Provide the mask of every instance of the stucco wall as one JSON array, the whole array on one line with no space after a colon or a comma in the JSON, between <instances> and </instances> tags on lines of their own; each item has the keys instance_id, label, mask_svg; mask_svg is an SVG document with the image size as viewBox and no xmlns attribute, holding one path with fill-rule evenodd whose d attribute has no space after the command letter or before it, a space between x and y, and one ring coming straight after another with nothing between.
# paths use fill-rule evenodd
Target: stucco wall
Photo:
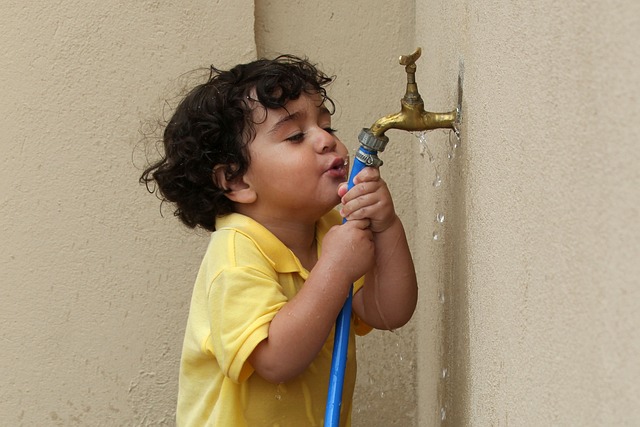
<instances>
[{"instance_id":1,"label":"stucco wall","mask_svg":"<svg viewBox=\"0 0 640 427\"><path fill-rule=\"evenodd\" d=\"M253 30L253 2L239 1L211 8L208 1L184 1L172 6L168 2L70 1L57 2L4 1L0 12L0 120L1 124L0 191L1 242L0 249L0 426L60 426L173 425L178 360L192 284L207 238L180 227L167 208L163 219L159 214L159 202L136 183L144 158L139 148L141 123L159 116L165 99L171 99L182 84L176 79L185 72L218 61L222 66L255 57Z\"/></svg>"},{"instance_id":2,"label":"stucco wall","mask_svg":"<svg viewBox=\"0 0 640 427\"><path fill-rule=\"evenodd\" d=\"M443 414L445 426L636 425L640 422L640 281L640 193L637 188L640 181L640 91L640 6L634 1L598 2L451 2L427 1L416 4L416 40L426 51L418 79L428 103L437 107L449 97L460 59L464 62L464 120L461 146L454 161L441 161L449 185L444 192L431 191L426 161L419 159L415 164L416 184L419 209L430 214L417 220L425 237L432 230L434 211L445 209L444 245L439 250L429 249L439 258L440 286L444 291L441 368L448 368L444 379L439 379L438 398L443 413L420 410L420 425L435 425ZM431 387L435 373L421 371L420 390ZM446 154L445 140L433 142L440 155ZM418 354L432 351L423 342ZM428 85L431 79L444 85Z\"/></svg>"}]
</instances>

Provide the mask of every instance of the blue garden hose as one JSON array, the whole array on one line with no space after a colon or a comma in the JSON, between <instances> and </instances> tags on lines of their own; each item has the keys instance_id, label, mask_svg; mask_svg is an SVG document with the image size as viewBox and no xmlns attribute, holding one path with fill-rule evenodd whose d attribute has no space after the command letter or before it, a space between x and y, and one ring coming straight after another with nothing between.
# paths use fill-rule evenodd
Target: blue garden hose
<instances>
[{"instance_id":1,"label":"blue garden hose","mask_svg":"<svg viewBox=\"0 0 640 427\"><path fill-rule=\"evenodd\" d=\"M340 423L340 411L341 407L345 372L346 368L350 325L352 309L353 284L346 301L337 318L334 337L334 343L324 424L325 427L337 427ZM378 167L383 163L377 156L377 151L383 151L389 139L384 136L380 137L373 136L368 128L363 130L359 138L362 145L358 149L348 181L349 191L354 185L353 180L358 173L367 166Z\"/></svg>"}]
</instances>

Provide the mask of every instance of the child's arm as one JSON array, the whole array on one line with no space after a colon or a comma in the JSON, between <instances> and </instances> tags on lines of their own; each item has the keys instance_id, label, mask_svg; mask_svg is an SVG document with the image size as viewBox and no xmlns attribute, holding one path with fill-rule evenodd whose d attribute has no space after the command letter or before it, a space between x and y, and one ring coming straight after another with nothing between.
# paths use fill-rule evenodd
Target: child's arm
<instances>
[{"instance_id":1,"label":"child's arm","mask_svg":"<svg viewBox=\"0 0 640 427\"><path fill-rule=\"evenodd\" d=\"M270 323L268 337L257 345L248 360L257 373L271 383L281 383L291 380L304 371L315 358L322 348L346 299L352 283L372 268L374 261L374 239L367 220L355 220L340 226L335 226L326 233L322 245L322 253L300 291L280 309Z\"/></svg>"},{"instance_id":2,"label":"child's arm","mask_svg":"<svg viewBox=\"0 0 640 427\"><path fill-rule=\"evenodd\" d=\"M322 254L299 293L283 306L270 323L269 336L256 347L248 359L257 373L268 381L275 383L286 382L303 372L315 358L325 342L345 301L353 282L366 274L364 287L354 295L353 309L368 325L381 329L393 329L401 326L409 320L414 310L417 298L417 289L415 273L405 234L400 220L395 213L388 189L376 169L366 168L355 178L356 186L346 195L346 188L341 187L340 194L343 198L343 213L349 221L341 226L334 226L324 237Z\"/></svg>"},{"instance_id":3,"label":"child's arm","mask_svg":"<svg viewBox=\"0 0 640 427\"><path fill-rule=\"evenodd\" d=\"M394 329L402 326L410 320L417 302L417 282L413 263L403 226L395 212L391 196L385 182L381 179L379 171L373 168L365 168L354 178L354 187L347 192L344 184L338 192L342 197L343 207L341 213L348 221L365 219L369 219L371 223L370 227L373 233L376 261L373 269L366 274L364 287L353 297L353 309L368 325L380 329Z\"/></svg>"}]
</instances>

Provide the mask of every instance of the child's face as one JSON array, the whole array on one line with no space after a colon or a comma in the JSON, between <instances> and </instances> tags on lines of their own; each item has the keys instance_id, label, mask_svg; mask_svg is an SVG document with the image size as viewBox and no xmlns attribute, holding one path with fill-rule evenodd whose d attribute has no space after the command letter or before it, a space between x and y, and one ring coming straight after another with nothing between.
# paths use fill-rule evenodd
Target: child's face
<instances>
[{"instance_id":1,"label":"child's face","mask_svg":"<svg viewBox=\"0 0 640 427\"><path fill-rule=\"evenodd\" d=\"M348 151L344 145L335 135L331 125L331 115L322 102L320 94L310 95L304 93L297 100L289 101L284 109L267 110L258 103L254 111L254 122L258 123L255 127L256 132L254 140L249 144L250 164L244 178L255 192L257 197L250 209L257 209L259 214L286 220L298 218L316 222L319 217L337 205L340 200L337 189L340 183L347 180L348 168Z\"/></svg>"}]
</instances>

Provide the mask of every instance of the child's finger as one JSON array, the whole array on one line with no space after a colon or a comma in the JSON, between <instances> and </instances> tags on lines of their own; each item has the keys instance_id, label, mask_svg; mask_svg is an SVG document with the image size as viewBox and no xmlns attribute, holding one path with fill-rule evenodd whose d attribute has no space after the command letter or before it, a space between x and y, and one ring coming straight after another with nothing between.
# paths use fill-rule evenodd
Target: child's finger
<instances>
[{"instance_id":1,"label":"child's finger","mask_svg":"<svg viewBox=\"0 0 640 427\"><path fill-rule=\"evenodd\" d=\"M348 203L353 200L376 192L380 189L381 185L381 181L364 181L356 184L347 192L341 196L341 202L343 205Z\"/></svg>"},{"instance_id":2,"label":"child's finger","mask_svg":"<svg viewBox=\"0 0 640 427\"><path fill-rule=\"evenodd\" d=\"M347 183L343 183L339 185L338 190L338 196L342 198L348 191L348 185Z\"/></svg>"},{"instance_id":3,"label":"child's finger","mask_svg":"<svg viewBox=\"0 0 640 427\"><path fill-rule=\"evenodd\" d=\"M349 221L345 224L350 224L348 225L362 230L366 229L370 226L371 222L369 219L354 219Z\"/></svg>"},{"instance_id":4,"label":"child's finger","mask_svg":"<svg viewBox=\"0 0 640 427\"><path fill-rule=\"evenodd\" d=\"M380 174L379 169L371 167L364 167L354 178L354 185L363 182L372 181L376 181L380 179Z\"/></svg>"},{"instance_id":5,"label":"child's finger","mask_svg":"<svg viewBox=\"0 0 640 427\"><path fill-rule=\"evenodd\" d=\"M377 205L380 205L381 199L374 193L368 193L352 199L342 204L341 214L349 220L354 219L369 218L374 213L371 209Z\"/></svg>"}]
</instances>

